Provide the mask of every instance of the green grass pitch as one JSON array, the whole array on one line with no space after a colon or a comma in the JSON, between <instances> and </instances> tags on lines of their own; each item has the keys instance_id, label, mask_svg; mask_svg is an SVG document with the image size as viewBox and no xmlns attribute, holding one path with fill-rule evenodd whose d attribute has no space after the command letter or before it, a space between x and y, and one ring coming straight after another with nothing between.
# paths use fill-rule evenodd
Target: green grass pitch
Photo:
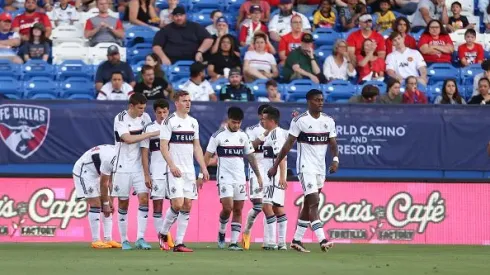
<instances>
[{"instance_id":1,"label":"green grass pitch","mask_svg":"<svg viewBox=\"0 0 490 275\"><path fill-rule=\"evenodd\" d=\"M55 274L78 275L115 274L194 274L199 275L236 274L296 274L300 275L317 274L348 275L354 274L365 275L371 274L382 275L415 275L436 274L440 275L459 274L490 274L490 247L476 246L432 246L410 245L358 245L338 244L329 253L321 253L318 244L308 244L311 253L299 253L295 251L262 251L259 245L254 245L250 251L236 252L216 249L216 243L204 244L187 244L196 251L188 254L159 251L156 244L152 244L155 249L147 251L96 250L89 248L87 244L76 243L68 244L51 243L25 244L5 244L0 244L0 274L7 274L51 275Z\"/></svg>"}]
</instances>

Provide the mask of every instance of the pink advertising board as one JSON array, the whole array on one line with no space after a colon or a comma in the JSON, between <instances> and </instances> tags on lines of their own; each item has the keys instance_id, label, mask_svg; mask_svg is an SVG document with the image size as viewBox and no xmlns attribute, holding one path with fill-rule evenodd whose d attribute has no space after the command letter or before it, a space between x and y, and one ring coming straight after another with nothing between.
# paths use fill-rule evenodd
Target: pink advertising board
<instances>
[{"instance_id":1,"label":"pink advertising board","mask_svg":"<svg viewBox=\"0 0 490 275\"><path fill-rule=\"evenodd\" d=\"M422 244L465 244L486 245L490 244L490 199L490 184L440 183L346 182L328 182L324 188L320 198L320 216L328 237L342 243L399 243ZM1 178L0 183L0 242L89 242L91 238L87 218L87 205L84 201L75 202L72 179L51 179ZM192 211L186 242L215 242L217 233L220 206L215 182L208 182L201 191ZM287 193L286 209L289 221L288 228L288 242L293 237L297 217L302 201L302 189L299 183L291 181ZM129 238L134 241L136 234L136 221L137 203L136 198L132 196L130 204ZM262 242L263 224L261 214L251 236L255 242ZM151 241L156 241L156 235L152 225L153 221L150 213L149 223L146 238ZM316 241L310 229L305 236L304 242ZM113 235L115 240L120 239L115 219ZM252 204L247 202L244 216Z\"/></svg>"}]
</instances>

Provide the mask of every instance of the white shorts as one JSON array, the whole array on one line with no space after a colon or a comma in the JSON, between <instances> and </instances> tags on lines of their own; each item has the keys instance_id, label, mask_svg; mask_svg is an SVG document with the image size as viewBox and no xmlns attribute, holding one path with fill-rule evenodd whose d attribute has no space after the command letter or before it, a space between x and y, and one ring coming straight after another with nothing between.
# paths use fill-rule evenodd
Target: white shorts
<instances>
[{"instance_id":1,"label":"white shorts","mask_svg":"<svg viewBox=\"0 0 490 275\"><path fill-rule=\"evenodd\" d=\"M75 185L76 199L91 198L95 198L100 197L100 184L99 177L95 177L79 176L73 175L74 185Z\"/></svg>"},{"instance_id":2,"label":"white shorts","mask_svg":"<svg viewBox=\"0 0 490 275\"><path fill-rule=\"evenodd\" d=\"M305 196L310 194L317 193L319 189L322 189L324 185L325 177L325 176L321 174L301 173L298 176L298 177L302 186L303 192Z\"/></svg>"},{"instance_id":3,"label":"white shorts","mask_svg":"<svg viewBox=\"0 0 490 275\"><path fill-rule=\"evenodd\" d=\"M252 171L250 172L249 183L249 187L248 189L249 193L248 195L250 200L255 199L262 199L263 197L263 191L260 189L257 178L254 172Z\"/></svg>"},{"instance_id":4,"label":"white shorts","mask_svg":"<svg viewBox=\"0 0 490 275\"><path fill-rule=\"evenodd\" d=\"M197 199L198 197L195 173L182 173L181 177L175 178L172 173L169 172L168 175L168 191L167 191L169 199L180 198L185 198L193 200Z\"/></svg>"},{"instance_id":5,"label":"white shorts","mask_svg":"<svg viewBox=\"0 0 490 275\"><path fill-rule=\"evenodd\" d=\"M279 177L277 176L273 178L272 179L272 180L267 179L265 183L264 184L264 189L263 187L264 192L263 199L263 204L271 204L275 206L284 206L285 200L285 191L283 188L279 187Z\"/></svg>"},{"instance_id":6,"label":"white shorts","mask_svg":"<svg viewBox=\"0 0 490 275\"><path fill-rule=\"evenodd\" d=\"M239 183L230 183L222 181L218 183L218 188L220 199L223 198L228 198L232 197L234 201L243 201L245 200L247 196L246 191L246 184L245 182Z\"/></svg>"},{"instance_id":7,"label":"white shorts","mask_svg":"<svg viewBox=\"0 0 490 275\"><path fill-rule=\"evenodd\" d=\"M137 194L144 193L148 193L148 189L145 184L143 172L133 172L129 173L119 172L115 172L112 177L113 189L111 196L125 198L123 197L129 198L131 192L131 186Z\"/></svg>"},{"instance_id":8,"label":"white shorts","mask_svg":"<svg viewBox=\"0 0 490 275\"><path fill-rule=\"evenodd\" d=\"M154 200L165 199L167 196L167 180L165 179L152 179L152 188L150 196L151 199Z\"/></svg>"}]
</instances>

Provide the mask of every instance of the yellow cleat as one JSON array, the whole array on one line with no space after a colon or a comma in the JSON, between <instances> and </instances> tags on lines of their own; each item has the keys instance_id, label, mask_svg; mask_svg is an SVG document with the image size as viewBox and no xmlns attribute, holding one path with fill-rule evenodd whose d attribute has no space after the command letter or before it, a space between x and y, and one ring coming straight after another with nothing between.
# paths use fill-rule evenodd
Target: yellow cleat
<instances>
[{"instance_id":1,"label":"yellow cleat","mask_svg":"<svg viewBox=\"0 0 490 275\"><path fill-rule=\"evenodd\" d=\"M119 243L115 241L111 240L109 241L105 241L105 244L109 245L110 246L112 247L110 248L122 248L122 245Z\"/></svg>"},{"instance_id":2,"label":"yellow cleat","mask_svg":"<svg viewBox=\"0 0 490 275\"><path fill-rule=\"evenodd\" d=\"M250 234L247 234L243 233L242 236L242 246L244 250L249 250L250 248L250 236L251 238Z\"/></svg>"},{"instance_id":3,"label":"yellow cleat","mask_svg":"<svg viewBox=\"0 0 490 275\"><path fill-rule=\"evenodd\" d=\"M175 245L172 237L170 232L168 232L167 237L167 243L170 248L174 248Z\"/></svg>"},{"instance_id":4,"label":"yellow cleat","mask_svg":"<svg viewBox=\"0 0 490 275\"><path fill-rule=\"evenodd\" d=\"M112 246L101 241L91 242L91 247L97 249L108 249L112 248Z\"/></svg>"}]
</instances>

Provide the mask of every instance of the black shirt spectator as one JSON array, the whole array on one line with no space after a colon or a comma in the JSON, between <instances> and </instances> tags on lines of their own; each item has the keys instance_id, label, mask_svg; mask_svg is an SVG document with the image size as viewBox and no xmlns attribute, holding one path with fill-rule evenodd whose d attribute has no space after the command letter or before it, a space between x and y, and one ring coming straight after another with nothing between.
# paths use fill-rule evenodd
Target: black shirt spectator
<instances>
[{"instance_id":1,"label":"black shirt spectator","mask_svg":"<svg viewBox=\"0 0 490 275\"><path fill-rule=\"evenodd\" d=\"M169 87L168 83L164 79L160 77L155 77L154 71L153 67L148 65L144 65L141 70L142 76L142 81L135 85L134 92L137 93L142 93L148 100L152 100L164 98L165 99L169 98L169 93L170 92L166 91Z\"/></svg>"},{"instance_id":2,"label":"black shirt spectator","mask_svg":"<svg viewBox=\"0 0 490 275\"><path fill-rule=\"evenodd\" d=\"M224 74L224 69L226 68L230 69L235 68L241 68L242 64L240 57L235 53L235 45L233 41L233 37L230 35L226 35L221 38L220 45L218 49L217 53L212 55L208 62L208 73L212 80L212 82L222 77L228 78Z\"/></svg>"},{"instance_id":3,"label":"black shirt spectator","mask_svg":"<svg viewBox=\"0 0 490 275\"><path fill-rule=\"evenodd\" d=\"M134 74L130 65L125 62L120 60L119 47L113 45L108 48L107 53L108 60L103 62L98 66L95 78L96 85L96 89L98 92L103 85L111 80L112 74L114 72L122 72L124 82L129 83L134 88L135 84Z\"/></svg>"},{"instance_id":4,"label":"black shirt spectator","mask_svg":"<svg viewBox=\"0 0 490 275\"><path fill-rule=\"evenodd\" d=\"M231 83L223 87L220 92L220 101L237 101L246 102L255 101L255 97L251 89L242 83L242 78L240 69L235 68L230 70L229 77L229 82Z\"/></svg>"}]
</instances>

